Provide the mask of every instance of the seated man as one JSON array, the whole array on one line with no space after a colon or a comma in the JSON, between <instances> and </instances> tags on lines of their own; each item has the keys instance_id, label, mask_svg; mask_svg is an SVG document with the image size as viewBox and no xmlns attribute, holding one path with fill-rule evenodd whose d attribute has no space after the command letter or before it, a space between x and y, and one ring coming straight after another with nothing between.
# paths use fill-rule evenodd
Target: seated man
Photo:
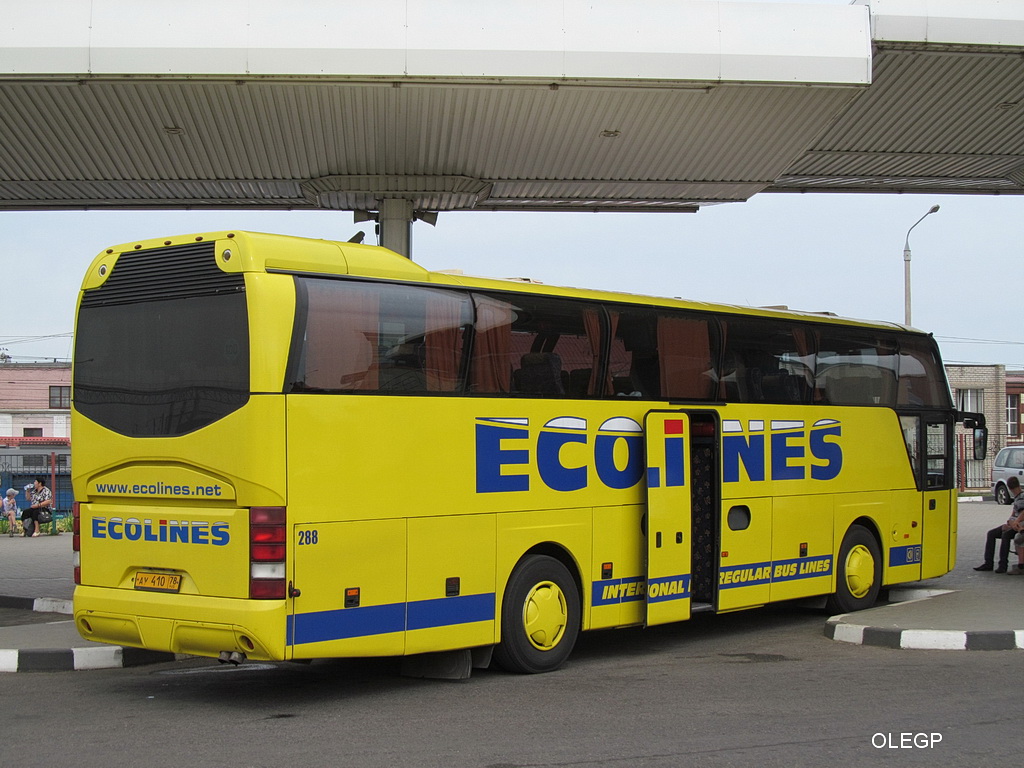
<instances>
[{"instance_id":1,"label":"seated man","mask_svg":"<svg viewBox=\"0 0 1024 768\"><path fill-rule=\"evenodd\" d=\"M983 564L973 569L977 571L992 571L994 566L995 543L997 538L1001 538L1000 555L998 567L994 569L996 573L1006 573L1007 569L1010 543L1018 531L1024 530L1024 497L1021 493L1021 487L1018 478L1012 475L1007 481L1007 488L1013 500L1012 513L1007 522L988 531L986 535L985 555Z\"/></svg>"}]
</instances>

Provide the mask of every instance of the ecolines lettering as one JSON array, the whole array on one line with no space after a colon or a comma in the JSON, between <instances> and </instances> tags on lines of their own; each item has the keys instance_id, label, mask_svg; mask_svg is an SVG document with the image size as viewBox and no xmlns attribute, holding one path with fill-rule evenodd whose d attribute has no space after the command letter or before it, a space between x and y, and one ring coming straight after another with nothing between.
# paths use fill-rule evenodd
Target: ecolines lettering
<instances>
[{"instance_id":1,"label":"ecolines lettering","mask_svg":"<svg viewBox=\"0 0 1024 768\"><path fill-rule=\"evenodd\" d=\"M765 422L750 420L745 431L739 421L729 420L723 422L722 451L723 481L728 483L741 481L741 468L749 481L758 482L766 480L804 480L809 475L812 480L831 480L838 476L842 469L843 457L842 447L837 441L842 434L840 422L830 419L820 419L808 431L803 421L772 421L769 435L765 433Z\"/></svg>"},{"instance_id":2,"label":"ecolines lettering","mask_svg":"<svg viewBox=\"0 0 1024 768\"><path fill-rule=\"evenodd\" d=\"M476 425L476 487L478 493L530 491L529 467L535 463L541 482L550 489L558 491L575 491L588 487L592 470L604 486L614 489L626 489L637 485L644 476L644 449L642 428L636 421L623 417L608 419L601 424L595 436L587 431L587 420L575 417L561 417L548 422L532 441L527 418L479 419ZM586 463L570 459L566 447L575 444L584 446ZM616 458L616 452L626 457L623 465Z\"/></svg>"},{"instance_id":3,"label":"ecolines lettering","mask_svg":"<svg viewBox=\"0 0 1024 768\"><path fill-rule=\"evenodd\" d=\"M159 520L155 526L153 520L94 517L91 528L93 538L102 539L175 543L208 544L219 546L227 545L230 540L230 525L226 522Z\"/></svg>"},{"instance_id":4,"label":"ecolines lettering","mask_svg":"<svg viewBox=\"0 0 1024 768\"><path fill-rule=\"evenodd\" d=\"M218 484L212 485L168 485L162 482L143 484L134 484L130 486L126 484L97 484L97 492L101 494L179 496L196 496L214 498L223 496L223 486Z\"/></svg>"},{"instance_id":5,"label":"ecolines lettering","mask_svg":"<svg viewBox=\"0 0 1024 768\"><path fill-rule=\"evenodd\" d=\"M530 430L528 417L511 418L478 418L475 427L476 487L478 493L519 492L531 490L531 467L535 466L541 482L551 490L569 492L588 488L594 476L604 487L620 490L634 487L647 475L648 487L685 485L686 441L667 428L664 439L665 467L645 467L644 435L640 424L628 417L615 417L602 422L595 435L589 432L587 419L561 416L548 422L539 430ZM740 482L742 474L752 482L810 479L824 481L836 478L842 470L841 424L833 419L819 419L807 430L803 421L772 421L766 433L764 421L750 420L745 430L738 420L723 420L722 449L722 480L727 483Z\"/></svg>"}]
</instances>

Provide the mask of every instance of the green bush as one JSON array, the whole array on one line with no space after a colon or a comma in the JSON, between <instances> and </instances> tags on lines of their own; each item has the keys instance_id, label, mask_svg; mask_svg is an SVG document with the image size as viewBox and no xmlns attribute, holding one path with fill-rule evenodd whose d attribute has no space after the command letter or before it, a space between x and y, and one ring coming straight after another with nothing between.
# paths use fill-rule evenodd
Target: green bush
<instances>
[{"instance_id":1,"label":"green bush","mask_svg":"<svg viewBox=\"0 0 1024 768\"><path fill-rule=\"evenodd\" d=\"M56 530L53 522L41 525L42 534L53 535L58 532L71 532L73 529L73 520L70 514L62 515L56 519ZM10 524L5 516L0 521L0 535L8 535ZM19 519L15 524L14 534L20 537L23 532L22 525Z\"/></svg>"},{"instance_id":2,"label":"green bush","mask_svg":"<svg viewBox=\"0 0 1024 768\"><path fill-rule=\"evenodd\" d=\"M7 518L3 517L0 521L0 535L7 535L9 531L10 525ZM15 535L21 535L22 531L20 521L15 523Z\"/></svg>"}]
</instances>

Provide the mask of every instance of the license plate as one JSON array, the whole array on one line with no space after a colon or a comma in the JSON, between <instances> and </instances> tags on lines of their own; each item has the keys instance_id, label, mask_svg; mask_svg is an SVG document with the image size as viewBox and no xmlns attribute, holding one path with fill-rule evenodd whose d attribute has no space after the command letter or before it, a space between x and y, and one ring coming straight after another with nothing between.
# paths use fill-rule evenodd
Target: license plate
<instances>
[{"instance_id":1,"label":"license plate","mask_svg":"<svg viewBox=\"0 0 1024 768\"><path fill-rule=\"evenodd\" d=\"M181 574L173 574L149 572L143 572L141 571L136 573L135 577L134 588L140 590L158 591L167 592L179 592L181 581Z\"/></svg>"}]
</instances>

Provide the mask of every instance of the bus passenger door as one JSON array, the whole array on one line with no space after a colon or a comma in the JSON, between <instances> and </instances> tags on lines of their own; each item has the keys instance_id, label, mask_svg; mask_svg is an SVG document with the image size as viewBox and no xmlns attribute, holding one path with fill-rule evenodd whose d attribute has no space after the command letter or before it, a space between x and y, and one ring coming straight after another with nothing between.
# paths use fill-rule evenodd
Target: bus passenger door
<instances>
[{"instance_id":1,"label":"bus passenger door","mask_svg":"<svg viewBox=\"0 0 1024 768\"><path fill-rule=\"evenodd\" d=\"M922 542L917 558L921 566L920 578L924 579L943 575L955 566L955 554L956 508L952 501L955 494L953 471L953 426L946 417L925 417L924 422L924 485L922 518L923 522Z\"/></svg>"},{"instance_id":2,"label":"bus passenger door","mask_svg":"<svg viewBox=\"0 0 1024 768\"><path fill-rule=\"evenodd\" d=\"M646 414L644 431L646 443L647 471L647 513L646 517L647 549L646 625L656 625L690 618L691 552L690 536L691 514L691 486L688 480L691 434L689 415L679 411L653 411Z\"/></svg>"}]
</instances>

